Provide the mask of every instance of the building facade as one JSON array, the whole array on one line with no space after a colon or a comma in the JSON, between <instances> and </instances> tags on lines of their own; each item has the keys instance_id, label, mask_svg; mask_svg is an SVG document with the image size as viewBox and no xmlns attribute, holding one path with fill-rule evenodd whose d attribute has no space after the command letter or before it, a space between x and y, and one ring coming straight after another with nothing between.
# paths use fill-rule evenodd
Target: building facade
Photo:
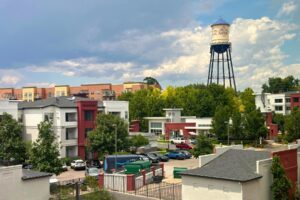
<instances>
[{"instance_id":1,"label":"building facade","mask_svg":"<svg viewBox=\"0 0 300 200\"><path fill-rule=\"evenodd\" d=\"M28 141L35 141L38 136L38 124L45 120L52 120L54 131L57 137L58 142L60 146L60 157L73 157L78 156L84 159L89 156L85 148L86 140L89 131L93 130L95 126L96 115L99 113L111 113L110 111L117 113L120 117L128 122L129 111L128 108L128 102L122 101L118 103L120 101L111 101L115 103L107 103L80 97L53 97L43 100L38 100L34 102L20 102L18 108L18 116L24 127L23 134L24 139Z\"/></svg>"},{"instance_id":2,"label":"building facade","mask_svg":"<svg viewBox=\"0 0 300 200\"><path fill-rule=\"evenodd\" d=\"M0 88L0 99L10 99L26 101L34 101L40 99L45 99L51 97L70 96L74 95L87 97L93 100L114 100L124 92L133 92L150 87L153 87L161 89L159 85L149 85L143 82L125 82L122 84L114 85L109 83L101 84L83 84L79 86L59 85L52 87L48 88L28 87L24 87L20 89L12 88Z\"/></svg>"}]
</instances>

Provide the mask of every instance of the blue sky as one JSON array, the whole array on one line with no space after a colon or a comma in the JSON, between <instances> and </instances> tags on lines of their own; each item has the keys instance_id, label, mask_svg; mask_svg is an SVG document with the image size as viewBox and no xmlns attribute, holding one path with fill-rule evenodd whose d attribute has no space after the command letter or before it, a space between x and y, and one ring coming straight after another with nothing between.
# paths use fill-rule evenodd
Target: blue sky
<instances>
[{"instance_id":1,"label":"blue sky","mask_svg":"<svg viewBox=\"0 0 300 200\"><path fill-rule=\"evenodd\" d=\"M300 0L260 0L255 1L233 0L150 0L90 0L86 1L72 0L47 0L41 1L25 0L21 1L13 0L0 0L0 87L18 87L32 85L46 87L57 84L79 85L85 83L118 83L126 81L141 81L146 76L152 76L158 79L163 86L172 85L178 86L193 83L205 83L209 58L210 24L221 16L232 24L230 37L233 47L233 61L237 79L238 89L249 87L259 90L261 84L266 81L266 77L277 76L285 76L291 74L300 78L299 68L300 64L299 51L300 41L299 37L300 5Z\"/></svg>"}]
</instances>

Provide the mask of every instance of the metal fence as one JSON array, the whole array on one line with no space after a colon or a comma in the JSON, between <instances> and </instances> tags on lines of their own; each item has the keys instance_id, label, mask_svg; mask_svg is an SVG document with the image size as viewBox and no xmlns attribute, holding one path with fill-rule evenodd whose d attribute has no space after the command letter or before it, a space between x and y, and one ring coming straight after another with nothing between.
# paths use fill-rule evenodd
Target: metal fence
<instances>
[{"instance_id":1,"label":"metal fence","mask_svg":"<svg viewBox=\"0 0 300 200\"><path fill-rule=\"evenodd\" d=\"M151 183L137 189L137 188L133 191L127 193L129 193L134 195L138 195L142 196L155 198L163 200L180 200L182 199L181 190L182 184L180 183L170 183L163 182L159 183Z\"/></svg>"}]
</instances>

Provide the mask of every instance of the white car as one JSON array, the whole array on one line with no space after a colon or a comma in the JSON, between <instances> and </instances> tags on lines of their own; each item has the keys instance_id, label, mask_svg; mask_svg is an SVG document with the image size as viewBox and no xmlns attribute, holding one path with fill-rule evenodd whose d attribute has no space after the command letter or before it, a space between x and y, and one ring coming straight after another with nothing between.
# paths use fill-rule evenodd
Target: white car
<instances>
[{"instance_id":1,"label":"white car","mask_svg":"<svg viewBox=\"0 0 300 200\"><path fill-rule=\"evenodd\" d=\"M73 160L71 163L71 168L73 168L75 170L84 170L86 167L86 163L82 160L78 159L80 160Z\"/></svg>"},{"instance_id":2,"label":"white car","mask_svg":"<svg viewBox=\"0 0 300 200\"><path fill-rule=\"evenodd\" d=\"M170 142L176 144L186 143L186 140L182 139L184 138L176 137L178 138L174 138L170 139Z\"/></svg>"}]
</instances>

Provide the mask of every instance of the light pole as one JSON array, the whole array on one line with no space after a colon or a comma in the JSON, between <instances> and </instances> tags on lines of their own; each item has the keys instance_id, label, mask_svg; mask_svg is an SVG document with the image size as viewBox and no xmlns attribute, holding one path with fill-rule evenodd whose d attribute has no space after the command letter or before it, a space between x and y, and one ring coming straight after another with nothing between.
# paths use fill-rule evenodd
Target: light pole
<instances>
[{"instance_id":1,"label":"light pole","mask_svg":"<svg viewBox=\"0 0 300 200\"><path fill-rule=\"evenodd\" d=\"M115 127L115 173L117 170L117 125L115 124L113 124L113 127Z\"/></svg>"},{"instance_id":2,"label":"light pole","mask_svg":"<svg viewBox=\"0 0 300 200\"><path fill-rule=\"evenodd\" d=\"M231 123L232 125L232 120L233 119L229 118L228 122L227 125L228 123L227 135L227 139L228 141L227 142L229 147L229 128Z\"/></svg>"}]
</instances>

